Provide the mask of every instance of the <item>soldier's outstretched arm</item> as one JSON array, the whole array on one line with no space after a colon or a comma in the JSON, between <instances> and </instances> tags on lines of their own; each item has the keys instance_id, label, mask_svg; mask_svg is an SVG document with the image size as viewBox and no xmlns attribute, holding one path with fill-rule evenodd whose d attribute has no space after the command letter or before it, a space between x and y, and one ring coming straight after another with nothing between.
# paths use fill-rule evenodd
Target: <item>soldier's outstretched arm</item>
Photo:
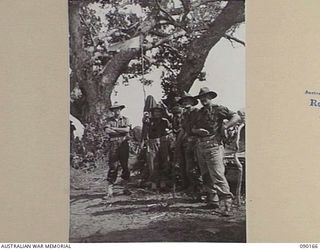
<instances>
[{"instance_id":1,"label":"soldier's outstretched arm","mask_svg":"<svg viewBox=\"0 0 320 250\"><path fill-rule=\"evenodd\" d=\"M110 128L105 128L105 132L108 134L116 134L119 133L114 130Z\"/></svg>"},{"instance_id":2,"label":"soldier's outstretched arm","mask_svg":"<svg viewBox=\"0 0 320 250\"><path fill-rule=\"evenodd\" d=\"M233 126L242 120L241 119L241 118L238 114L234 114L228 122L223 125L224 129L228 129L228 128Z\"/></svg>"},{"instance_id":3,"label":"soldier's outstretched arm","mask_svg":"<svg viewBox=\"0 0 320 250\"><path fill-rule=\"evenodd\" d=\"M112 129L117 132L126 133L128 133L130 129L129 130L129 126L123 128L119 128L113 127Z\"/></svg>"}]
</instances>

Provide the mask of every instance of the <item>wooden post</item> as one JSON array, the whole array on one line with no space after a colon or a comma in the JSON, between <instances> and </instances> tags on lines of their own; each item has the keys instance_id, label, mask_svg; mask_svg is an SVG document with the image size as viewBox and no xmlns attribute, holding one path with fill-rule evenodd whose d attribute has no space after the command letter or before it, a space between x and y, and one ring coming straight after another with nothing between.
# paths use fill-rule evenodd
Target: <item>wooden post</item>
<instances>
[{"instance_id":1,"label":"wooden post","mask_svg":"<svg viewBox=\"0 0 320 250\"><path fill-rule=\"evenodd\" d=\"M240 136L241 131L244 126L244 124L241 124L238 128L237 134L236 145L236 150L234 154L234 159L237 167L238 173L237 179L236 194L236 203L239 207L240 206L241 200L242 178L243 180L243 167L238 157L239 148Z\"/></svg>"}]
</instances>

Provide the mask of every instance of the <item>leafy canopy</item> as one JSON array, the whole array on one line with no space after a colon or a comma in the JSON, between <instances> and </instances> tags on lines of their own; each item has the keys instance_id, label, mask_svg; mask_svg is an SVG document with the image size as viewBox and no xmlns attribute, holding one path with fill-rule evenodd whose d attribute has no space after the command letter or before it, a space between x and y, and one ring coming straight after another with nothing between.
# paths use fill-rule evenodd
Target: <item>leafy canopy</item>
<instances>
[{"instance_id":1,"label":"leafy canopy","mask_svg":"<svg viewBox=\"0 0 320 250\"><path fill-rule=\"evenodd\" d=\"M161 84L164 91L165 95L176 91L177 86L176 79L185 58L188 45L195 39L206 33L210 25L220 13L226 3L225 1L207 0L113 0L106 1L99 0L95 1L89 1L82 6L80 15L81 21L81 32L83 35L83 47L91 56L88 65L94 76L99 76L102 72L104 67L113 56L121 51L137 50L137 52L135 56L126 67L118 81L128 85L129 80L133 78L139 78L146 85L151 84L152 80L148 78L148 73L155 68L160 68L162 72L161 77ZM198 80L205 80L205 73L201 72L198 76ZM141 78L142 74L147 77Z\"/></svg>"}]
</instances>

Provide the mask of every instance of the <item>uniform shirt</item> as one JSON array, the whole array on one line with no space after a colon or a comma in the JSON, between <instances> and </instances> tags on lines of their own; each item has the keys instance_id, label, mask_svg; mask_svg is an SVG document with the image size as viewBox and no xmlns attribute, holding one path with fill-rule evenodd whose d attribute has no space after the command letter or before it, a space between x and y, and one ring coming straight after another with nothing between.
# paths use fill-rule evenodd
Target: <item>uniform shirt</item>
<instances>
[{"instance_id":1,"label":"uniform shirt","mask_svg":"<svg viewBox=\"0 0 320 250\"><path fill-rule=\"evenodd\" d=\"M159 138L168 134L168 130L172 127L171 126L168 120L169 119L164 118L158 119L151 118L149 124L147 125L148 127L148 135L149 139L152 139Z\"/></svg>"},{"instance_id":2,"label":"uniform shirt","mask_svg":"<svg viewBox=\"0 0 320 250\"><path fill-rule=\"evenodd\" d=\"M199 110L197 118L193 127L197 129L201 128L205 129L209 131L210 135L215 135L217 140L217 141L221 141L223 137L221 133L221 129L223 122L224 119L230 120L233 116L235 113L231 111L227 108L226 107L212 104L207 107L203 107Z\"/></svg>"},{"instance_id":3,"label":"uniform shirt","mask_svg":"<svg viewBox=\"0 0 320 250\"><path fill-rule=\"evenodd\" d=\"M130 123L128 118L124 116L121 116L117 118L113 117L111 117L106 120L106 125L109 125L111 128L112 130L112 127L121 128L125 128L130 126ZM120 132L116 135L109 135L112 137L122 136L126 136L128 133L122 132Z\"/></svg>"},{"instance_id":4,"label":"uniform shirt","mask_svg":"<svg viewBox=\"0 0 320 250\"><path fill-rule=\"evenodd\" d=\"M186 108L185 111L182 116L182 125L181 125L184 131L187 135L195 135L192 133L192 129L196 121L199 109L192 107L188 110Z\"/></svg>"},{"instance_id":5,"label":"uniform shirt","mask_svg":"<svg viewBox=\"0 0 320 250\"><path fill-rule=\"evenodd\" d=\"M180 116L174 115L172 119L172 126L174 134L178 134L180 132L182 125L182 116Z\"/></svg>"}]
</instances>

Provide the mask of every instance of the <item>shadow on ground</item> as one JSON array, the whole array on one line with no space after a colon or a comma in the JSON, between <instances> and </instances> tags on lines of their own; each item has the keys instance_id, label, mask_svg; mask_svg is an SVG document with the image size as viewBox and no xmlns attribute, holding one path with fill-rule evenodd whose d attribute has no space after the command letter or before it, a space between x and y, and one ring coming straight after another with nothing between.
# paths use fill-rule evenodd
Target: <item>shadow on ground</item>
<instances>
[{"instance_id":1,"label":"shadow on ground","mask_svg":"<svg viewBox=\"0 0 320 250\"><path fill-rule=\"evenodd\" d=\"M166 221L158 221L150 223L147 227L138 229L130 229L110 232L104 235L98 234L86 238L78 239L70 239L70 242L74 243L93 242L91 243L100 242L246 242L246 227L245 222L237 223L222 221L218 221L215 219L204 219L200 218L194 219L187 219L173 219Z\"/></svg>"},{"instance_id":2,"label":"shadow on ground","mask_svg":"<svg viewBox=\"0 0 320 250\"><path fill-rule=\"evenodd\" d=\"M221 209L213 210L206 207L204 202L195 201L185 195L185 194L177 192L174 197L172 193L156 193L145 190L135 186L130 186L131 195L125 195L123 191L123 186L115 184L114 197L106 198L106 185L102 169L93 173L85 174L83 178L79 172L79 179L84 180L81 184L77 183L77 189L71 188L70 205L70 242L76 243L91 242L89 243L108 242L246 242L246 228L245 197L242 197L242 201L239 207L233 206L231 217L226 217L222 216ZM99 180L94 176L100 176Z\"/></svg>"}]
</instances>

